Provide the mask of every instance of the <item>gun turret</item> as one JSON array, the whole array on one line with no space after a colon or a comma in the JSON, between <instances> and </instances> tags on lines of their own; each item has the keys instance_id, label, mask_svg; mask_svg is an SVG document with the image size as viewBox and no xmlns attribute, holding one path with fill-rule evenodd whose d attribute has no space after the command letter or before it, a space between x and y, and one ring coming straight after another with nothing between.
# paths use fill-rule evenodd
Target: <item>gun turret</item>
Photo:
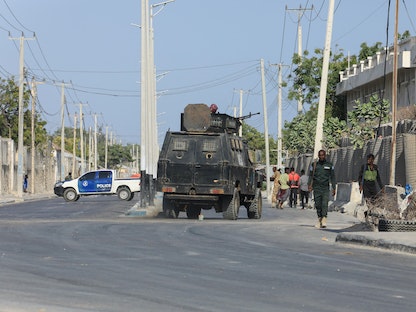
<instances>
[{"instance_id":1,"label":"gun turret","mask_svg":"<svg viewBox=\"0 0 416 312\"><path fill-rule=\"evenodd\" d=\"M235 117L225 114L216 113L212 113L209 107L205 104L188 104L185 108L184 113L181 114L181 131L194 132L219 132L238 133L239 129L241 126L242 120L252 117L252 116L260 114L260 112L256 113L251 113L247 115L239 117Z\"/></svg>"},{"instance_id":2,"label":"gun turret","mask_svg":"<svg viewBox=\"0 0 416 312\"><path fill-rule=\"evenodd\" d=\"M255 113L251 113L251 111L249 114L244 116L238 117L236 118L239 119L241 121L252 117L252 116L260 114L260 112Z\"/></svg>"}]
</instances>

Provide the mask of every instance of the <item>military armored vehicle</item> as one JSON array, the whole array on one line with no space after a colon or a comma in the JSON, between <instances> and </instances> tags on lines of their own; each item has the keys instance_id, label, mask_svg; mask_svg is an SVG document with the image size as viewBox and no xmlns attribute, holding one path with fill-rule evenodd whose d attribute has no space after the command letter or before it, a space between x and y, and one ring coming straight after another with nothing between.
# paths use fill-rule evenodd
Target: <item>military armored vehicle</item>
<instances>
[{"instance_id":1,"label":"military armored vehicle","mask_svg":"<svg viewBox=\"0 0 416 312\"><path fill-rule=\"evenodd\" d=\"M177 218L180 212L185 212L188 218L195 219L201 214L201 210L214 209L218 213L222 213L225 219L237 220L241 205L247 209L247 217L251 219L260 219L262 212L262 203L261 188L263 176L260 172L256 171L254 163L250 158L246 140L238 135L242 118L237 118L224 114L215 113L205 104L188 104L181 116L181 131L175 132L167 131L158 161L156 190L163 193L163 211L167 217Z\"/></svg>"}]
</instances>

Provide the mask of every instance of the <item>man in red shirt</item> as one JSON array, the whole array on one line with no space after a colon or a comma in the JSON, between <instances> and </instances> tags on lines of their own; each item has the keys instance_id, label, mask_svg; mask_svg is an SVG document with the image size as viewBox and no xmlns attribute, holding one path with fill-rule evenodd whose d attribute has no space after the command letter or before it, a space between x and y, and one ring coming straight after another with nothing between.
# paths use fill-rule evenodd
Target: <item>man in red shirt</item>
<instances>
[{"instance_id":1,"label":"man in red shirt","mask_svg":"<svg viewBox=\"0 0 416 312\"><path fill-rule=\"evenodd\" d=\"M289 203L290 207L292 207L296 208L297 202L298 192L299 186L299 182L300 178L299 174L295 172L294 167L291 167L289 175L290 195L289 199Z\"/></svg>"}]
</instances>

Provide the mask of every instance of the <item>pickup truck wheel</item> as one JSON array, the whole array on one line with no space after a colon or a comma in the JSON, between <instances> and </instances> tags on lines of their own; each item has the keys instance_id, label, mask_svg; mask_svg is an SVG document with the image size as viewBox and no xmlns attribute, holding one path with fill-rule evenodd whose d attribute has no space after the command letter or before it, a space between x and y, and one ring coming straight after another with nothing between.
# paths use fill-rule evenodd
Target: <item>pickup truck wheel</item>
<instances>
[{"instance_id":1,"label":"pickup truck wheel","mask_svg":"<svg viewBox=\"0 0 416 312\"><path fill-rule=\"evenodd\" d=\"M66 201L71 201L69 202L77 201L79 198L79 194L78 196L76 192L73 188L69 188L64 191L63 196Z\"/></svg>"},{"instance_id":2,"label":"pickup truck wheel","mask_svg":"<svg viewBox=\"0 0 416 312\"><path fill-rule=\"evenodd\" d=\"M124 200L131 200L131 194L132 194L129 188L125 187L122 187L118 189L117 194L119 198L119 199Z\"/></svg>"},{"instance_id":3,"label":"pickup truck wheel","mask_svg":"<svg viewBox=\"0 0 416 312\"><path fill-rule=\"evenodd\" d=\"M223 218L225 219L232 220L236 220L238 217L239 209L241 204L240 200L240 196L239 192L237 188L235 188L233 196L226 210L224 211L223 212Z\"/></svg>"},{"instance_id":4,"label":"pickup truck wheel","mask_svg":"<svg viewBox=\"0 0 416 312\"><path fill-rule=\"evenodd\" d=\"M249 219L260 219L262 214L262 203L261 190L259 189L255 191L257 192L256 193L252 202L248 208L247 209L247 214Z\"/></svg>"},{"instance_id":5,"label":"pickup truck wheel","mask_svg":"<svg viewBox=\"0 0 416 312\"><path fill-rule=\"evenodd\" d=\"M134 197L135 193L133 192L132 192L128 200L129 201L131 201Z\"/></svg>"}]
</instances>

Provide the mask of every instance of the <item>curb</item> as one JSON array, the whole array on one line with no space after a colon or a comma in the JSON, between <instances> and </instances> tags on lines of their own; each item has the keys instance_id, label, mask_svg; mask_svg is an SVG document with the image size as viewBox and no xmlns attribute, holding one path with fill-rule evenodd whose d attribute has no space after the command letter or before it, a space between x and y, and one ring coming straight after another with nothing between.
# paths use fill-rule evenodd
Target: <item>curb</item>
<instances>
[{"instance_id":1,"label":"curb","mask_svg":"<svg viewBox=\"0 0 416 312\"><path fill-rule=\"evenodd\" d=\"M346 243L374 247L402 252L416 254L416 246L412 246L406 245L389 240L381 239L375 239L367 237L363 235L346 233L341 233L337 235L335 242Z\"/></svg>"},{"instance_id":2,"label":"curb","mask_svg":"<svg viewBox=\"0 0 416 312\"><path fill-rule=\"evenodd\" d=\"M126 216L137 217L156 217L160 213L160 209L159 209L155 206L149 206L145 208L140 208L140 207L139 203L137 203L125 213Z\"/></svg>"}]
</instances>

